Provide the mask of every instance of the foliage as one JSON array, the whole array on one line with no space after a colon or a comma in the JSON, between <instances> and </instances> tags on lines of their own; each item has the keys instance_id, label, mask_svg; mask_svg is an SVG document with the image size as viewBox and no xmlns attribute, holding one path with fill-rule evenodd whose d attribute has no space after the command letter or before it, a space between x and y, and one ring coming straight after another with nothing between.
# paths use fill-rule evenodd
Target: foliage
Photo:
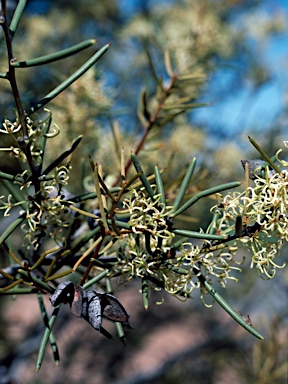
<instances>
[{"instance_id":1,"label":"foliage","mask_svg":"<svg viewBox=\"0 0 288 384\"><path fill-rule=\"evenodd\" d=\"M120 133L118 123L112 122L111 143L106 144L106 132L93 131L93 120L90 115L91 109L105 117L112 104L110 97L102 93L101 80L95 82L95 73L85 74L110 48L110 44L105 44L80 67L39 100L36 94L28 107L22 106L29 101L19 92L18 71L60 60L94 45L95 40L90 40L35 59L19 61L13 56L14 38L26 1L20 1L11 21L7 19L6 2L2 0L2 13L1 22L7 50L8 70L1 74L2 81L10 85L15 105L14 118L5 116L0 134L4 137L3 156L18 160L16 175L9 171L0 171L0 177L5 191L1 197L1 208L4 213L5 229L0 237L0 241L7 253L1 271L1 294L37 294L46 329L40 348L36 369L40 369L46 345L49 339L57 362L59 358L52 329L59 310L58 305L49 319L42 301L41 294L53 294L63 276L80 281L79 287L87 288L95 283L101 284L107 294L111 294L111 280L118 278L122 286L132 279L141 279L143 305L148 308L150 290L160 292L164 290L182 300L189 298L194 290L199 289L202 298L209 294L238 322L256 337L262 339L261 335L217 293L213 285L218 284L225 288L228 280L236 280L243 261L238 252L243 246L252 252L251 263L264 278L274 277L277 267L285 266L278 262L280 249L287 240L287 162L279 158L280 150L272 161L255 142L251 140L264 159L262 163L244 162L247 178L245 191L223 196L219 193L237 187L242 183L235 181L208 188L204 183L205 173L195 173L196 157L186 164L180 159L181 173L165 178L172 170L165 170L148 162L147 147L159 149L159 138L164 137L172 123L176 123L179 131L184 129L187 114L193 109L207 105L196 100L203 86L211 59L217 54L230 56L233 36L223 25L222 19L212 12L206 14L206 8L195 4L189 8L198 17L204 14L204 21L194 24L187 39L186 49L177 50L177 39L184 40L185 29L176 28L178 36L169 28L169 16L163 22L163 35L157 34L159 46L164 47L162 68L155 64L149 49L146 53L154 85L142 89L137 108L137 114L142 130L137 142ZM196 231L178 226L178 218L201 199L216 194L218 202L213 208L209 226ZM134 20L129 27L145 41L152 32L144 21ZM82 135L89 135L88 145L89 161L85 152L83 164L76 160ZM52 112L44 107L53 100L58 121L52 125ZM94 149L99 139L105 148L96 153L101 162L94 162ZM176 7L180 20L188 14L185 8ZM121 340L126 341L122 327L117 321L117 330ZM70 130L59 139L62 125L70 125ZM127 160L126 143L136 146ZM191 36L195 50L191 58L190 46ZM145 148L146 154L140 162L138 156ZM21 244L17 244L16 239L21 232ZM70 134L77 134L71 145ZM201 132L196 132L196 137L202 140ZM72 159L77 171L72 173ZM248 175L255 185L249 186ZM111 161L113 144L115 159ZM102 154L107 159L102 166ZM169 156L163 158L169 166ZM74 90L62 93L69 87Z\"/></svg>"}]
</instances>

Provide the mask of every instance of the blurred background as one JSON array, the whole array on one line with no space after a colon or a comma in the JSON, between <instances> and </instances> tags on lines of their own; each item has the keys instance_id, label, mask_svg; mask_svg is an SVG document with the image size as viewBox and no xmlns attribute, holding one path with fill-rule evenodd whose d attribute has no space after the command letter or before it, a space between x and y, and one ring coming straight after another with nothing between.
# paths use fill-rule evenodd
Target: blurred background
<instances>
[{"instance_id":1,"label":"blurred background","mask_svg":"<svg viewBox=\"0 0 288 384\"><path fill-rule=\"evenodd\" d=\"M288 118L288 5L286 0L210 0L150 1L132 0L34 1L30 0L14 40L14 54L19 61L44 55L70 46L88 38L97 38L97 48L111 41L111 47L96 66L48 105L53 114L53 119L61 129L59 139L50 150L51 154L63 152L63 145L82 133L81 155L85 158L90 154L102 163L105 174L113 176L118 162L115 152L111 126L119 132L119 138L128 155L143 132L137 113L142 90L146 89L149 109L155 105L153 70L168 83L164 54L169 51L173 72L183 76L195 75L198 80L184 90L195 102L210 104L179 116L151 135L139 157L147 169L157 164L162 168L170 167L167 184L176 176L191 157L198 156L198 187L236 180L245 181L240 160L259 157L247 137L252 136L271 157L280 148L284 148L282 158L288 155L283 142L288 140L287 124ZM234 308L244 315L249 314L255 327L264 335L266 341L259 341L246 332L215 304L212 308L205 308L197 294L185 303L167 295L163 298L160 294L151 295L148 312L143 309L139 281L131 282L120 291L115 280L114 292L130 314L134 330L127 330L127 346L104 339L84 321L76 318L64 306L54 328L60 351L61 361L59 367L55 367L49 347L40 372L35 373L35 364L43 327L36 297L1 297L0 346L0 383L59 384L64 382L75 383L139 384L200 383L206 384L287 383L287 328L287 270L278 270L274 280L263 282L249 266L249 254L238 283L230 282L227 289L220 292ZM38 101L86 61L96 51L93 47L63 61L18 71L18 81L24 106ZM208 199L191 212L189 224L192 229L205 228L210 219L209 207L216 203ZM0 116L13 117L13 99L7 82L1 80L0 97ZM80 192L83 186L78 183L79 162L74 161L72 173L72 195ZM0 151L1 171L15 173L19 164L15 161L8 161ZM0 31L0 66L2 72L6 71L5 42ZM9 11L12 15L16 2L8 1ZM286 246L279 264L288 258ZM113 325L105 324L108 330L116 335ZM48 297L45 305L50 308Z\"/></svg>"}]
</instances>

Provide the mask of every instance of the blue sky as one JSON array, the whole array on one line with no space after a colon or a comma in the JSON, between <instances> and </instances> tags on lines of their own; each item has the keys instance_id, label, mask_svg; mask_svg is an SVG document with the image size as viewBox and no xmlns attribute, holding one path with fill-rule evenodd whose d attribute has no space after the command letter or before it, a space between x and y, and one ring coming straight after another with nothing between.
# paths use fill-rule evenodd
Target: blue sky
<instances>
[{"instance_id":1,"label":"blue sky","mask_svg":"<svg viewBox=\"0 0 288 384\"><path fill-rule=\"evenodd\" d=\"M288 97L288 29L285 33L271 37L261 49L261 53L264 64L270 69L272 76L271 80L255 93L251 93L251 87L248 83L235 92L235 89L231 89L232 95L222 100L221 95L216 99L210 99L208 91L205 101L213 103L209 108L205 108L193 111L193 115L200 124L206 126L215 120L215 132L222 128L228 135L232 136L236 133L242 132L249 133L252 129L261 130L269 129L274 122ZM142 0L118 0L119 9L123 11L123 17L129 18L136 12L141 10L141 6L151 7L156 4L163 3L163 5L173 4L174 0L148 0L145 2ZM288 21L288 0L263 0L260 4L260 10L269 15L276 11L281 12L285 15ZM49 6L49 2L43 1L31 1L30 11L37 9L40 12L46 12L45 6ZM214 75L214 80L217 88L217 81L223 82L228 81L231 74L220 71ZM257 48L255 54L258 55Z\"/></svg>"},{"instance_id":2,"label":"blue sky","mask_svg":"<svg viewBox=\"0 0 288 384\"><path fill-rule=\"evenodd\" d=\"M271 72L271 80L268 82L256 92L252 93L251 85L248 84L231 97L223 101L219 100L212 100L212 106L205 110L200 110L196 113L197 119L203 123L211 121L217 114L217 126L223 126L234 135L235 133L239 134L239 130L248 134L251 130L262 131L269 129L288 100L288 5L288 1L263 1L263 11L269 12L274 9L282 12L286 17L287 22L286 31L282 34L277 34L269 39L261 50L262 58L265 66L269 68Z\"/></svg>"},{"instance_id":3,"label":"blue sky","mask_svg":"<svg viewBox=\"0 0 288 384\"><path fill-rule=\"evenodd\" d=\"M193 115L200 124L207 125L217 117L215 132L222 128L226 131L227 136L231 136L244 132L248 134L251 130L261 131L267 129L272 125L280 111L284 107L285 98L288 98L288 29L285 33L271 37L261 49L261 53L264 64L271 70L271 80L257 91L253 93L250 85L246 84L229 98L209 100L209 92L207 93L208 99L203 101L211 102L212 104L209 108L205 108L193 111ZM263 0L259 9L265 14L270 15L277 12L283 13L288 21L288 0ZM143 3L141 0L118 0L121 5L121 9L125 10L125 17L130 17L136 12L140 10ZM214 79L215 83L220 80L222 83L229 79L229 73L220 72L215 74ZM161 1L151 0L146 2L146 6L152 6L159 3L168 4L173 4L173 0L168 1L164 0ZM259 54L256 49L255 55Z\"/></svg>"}]
</instances>

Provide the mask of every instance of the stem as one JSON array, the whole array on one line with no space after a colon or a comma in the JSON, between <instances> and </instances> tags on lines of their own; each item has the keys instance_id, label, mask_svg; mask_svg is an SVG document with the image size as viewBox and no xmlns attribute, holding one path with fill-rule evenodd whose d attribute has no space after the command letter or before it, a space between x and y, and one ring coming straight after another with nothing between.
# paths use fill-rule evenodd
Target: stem
<instances>
[{"instance_id":1,"label":"stem","mask_svg":"<svg viewBox=\"0 0 288 384\"><path fill-rule=\"evenodd\" d=\"M7 22L6 5L6 0L1 0L2 8L2 13L4 20L1 24L4 34L6 43L8 58L8 67L7 78L10 83L11 88L15 103L18 114L19 121L21 125L23 136L24 139L29 137L25 116L25 112L23 108L17 84L15 72L15 68L11 64L14 59L12 47L12 39ZM29 143L25 148L25 152L30 169L32 173L33 180L33 184L35 189L36 198L40 201L40 193L36 193L40 191L40 182L38 179L38 174L33 161L31 153Z\"/></svg>"},{"instance_id":2,"label":"stem","mask_svg":"<svg viewBox=\"0 0 288 384\"><path fill-rule=\"evenodd\" d=\"M171 92L174 87L177 80L177 76L175 74L172 78L172 79L171 83L169 87L165 89L165 91L154 113L154 115L150 118L143 135L134 152L137 155L140 150L141 150L148 135L148 134L155 124L167 98L170 96ZM132 160L130 159L125 168L125 173L126 175L128 169L131 165Z\"/></svg>"},{"instance_id":3,"label":"stem","mask_svg":"<svg viewBox=\"0 0 288 384\"><path fill-rule=\"evenodd\" d=\"M16 81L15 68L11 66L11 59L13 62L13 56L11 36L9 30L7 22L6 7L6 0L1 0L2 6L2 13L5 21L1 24L3 29L4 34L6 43L8 58L8 63L9 69L7 75L9 81L11 86L15 102L19 116L20 123L23 131L24 136L28 136L27 127L26 127L24 110L22 105L18 89Z\"/></svg>"},{"instance_id":4,"label":"stem","mask_svg":"<svg viewBox=\"0 0 288 384\"><path fill-rule=\"evenodd\" d=\"M178 79L177 75L173 75L170 86L167 88L165 88L165 91L154 113L150 118L144 132L142 137L139 142L136 148L133 152L136 156L137 155L144 145L145 142L150 131L156 123L159 115L164 105L166 100L170 95ZM125 167L125 173L126 175L128 171L131 166L132 162L131 156ZM117 179L113 185L113 187L117 185L121 179L121 175L120 173Z\"/></svg>"},{"instance_id":5,"label":"stem","mask_svg":"<svg viewBox=\"0 0 288 384\"><path fill-rule=\"evenodd\" d=\"M83 276L82 277L79 285L82 286L83 286L85 282L88 277L91 270L94 264L90 260L90 262ZM103 242L104 238L104 236L103 235L100 241L96 246L95 250L94 251L93 257L94 259L98 259L99 255L99 251Z\"/></svg>"}]
</instances>

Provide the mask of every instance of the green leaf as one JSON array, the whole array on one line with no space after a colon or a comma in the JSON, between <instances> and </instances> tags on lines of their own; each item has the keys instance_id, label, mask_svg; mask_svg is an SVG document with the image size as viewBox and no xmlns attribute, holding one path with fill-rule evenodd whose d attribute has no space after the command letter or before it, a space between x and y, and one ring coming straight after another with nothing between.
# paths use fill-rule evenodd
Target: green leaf
<instances>
[{"instance_id":1,"label":"green leaf","mask_svg":"<svg viewBox=\"0 0 288 384\"><path fill-rule=\"evenodd\" d=\"M219 213L214 213L210 224L209 225L207 233L211 234L215 234L217 227L217 221L219 217Z\"/></svg>"},{"instance_id":2,"label":"green leaf","mask_svg":"<svg viewBox=\"0 0 288 384\"><path fill-rule=\"evenodd\" d=\"M73 153L81 141L82 140L82 136L78 136L74 141L71 146L71 148L63 153L54 161L43 171L44 176L45 175L47 175L55 168L67 157L72 153Z\"/></svg>"},{"instance_id":3,"label":"green leaf","mask_svg":"<svg viewBox=\"0 0 288 384\"><path fill-rule=\"evenodd\" d=\"M94 284L100 281L108 275L109 271L108 269L106 270L105 270L99 274L88 281L83 286L83 287L85 290L87 289Z\"/></svg>"},{"instance_id":4,"label":"green leaf","mask_svg":"<svg viewBox=\"0 0 288 384\"><path fill-rule=\"evenodd\" d=\"M175 111L172 113L165 113L165 115L163 117L159 118L157 122L158 126L163 126L174 119L178 116L185 113L187 111L183 110L179 110L181 111Z\"/></svg>"},{"instance_id":5,"label":"green leaf","mask_svg":"<svg viewBox=\"0 0 288 384\"><path fill-rule=\"evenodd\" d=\"M12 37L13 37L17 29L19 23L23 14L25 6L26 6L27 0L19 0L11 21L10 23L9 30Z\"/></svg>"},{"instance_id":6,"label":"green leaf","mask_svg":"<svg viewBox=\"0 0 288 384\"><path fill-rule=\"evenodd\" d=\"M139 103L137 112L139 119L145 127L147 121L150 121L151 115L148 109L147 100L147 95L145 87L141 92L141 95ZM144 116L145 120L143 118Z\"/></svg>"},{"instance_id":7,"label":"green leaf","mask_svg":"<svg viewBox=\"0 0 288 384\"><path fill-rule=\"evenodd\" d=\"M187 189L192 176L193 175L196 164L196 157L194 157L189 165L189 166L181 184L178 194L174 202L174 212L177 211L181 203Z\"/></svg>"},{"instance_id":8,"label":"green leaf","mask_svg":"<svg viewBox=\"0 0 288 384\"><path fill-rule=\"evenodd\" d=\"M263 149L257 144L255 140L253 140L249 135L248 138L249 140L252 144L259 152L267 162L277 173L281 173L281 171L273 162Z\"/></svg>"},{"instance_id":9,"label":"green leaf","mask_svg":"<svg viewBox=\"0 0 288 384\"><path fill-rule=\"evenodd\" d=\"M210 106L210 103L192 103L188 104L179 104L169 105L165 105L161 108L164 110L171 110L178 109L185 110L202 107Z\"/></svg>"},{"instance_id":10,"label":"green leaf","mask_svg":"<svg viewBox=\"0 0 288 384\"><path fill-rule=\"evenodd\" d=\"M61 304L59 306L54 309L52 314L49 320L49 322L45 329L45 330L40 346L37 359L36 366L36 371L38 372L40 370L44 356L45 351L46 347L48 341L54 324L58 315Z\"/></svg>"},{"instance_id":11,"label":"green leaf","mask_svg":"<svg viewBox=\"0 0 288 384\"><path fill-rule=\"evenodd\" d=\"M0 172L0 179L9 180L14 182L15 180L20 181L22 180L18 178L13 175L5 173L1 171Z\"/></svg>"},{"instance_id":12,"label":"green leaf","mask_svg":"<svg viewBox=\"0 0 288 384\"><path fill-rule=\"evenodd\" d=\"M28 60L19 62L15 61L11 62L11 66L15 67L16 68L24 68L31 67L39 65L47 64L52 62L66 58L83 50L89 47L94 44L95 44L96 40L94 39L90 39L82 42L66 49L50 54L33 59Z\"/></svg>"},{"instance_id":13,"label":"green leaf","mask_svg":"<svg viewBox=\"0 0 288 384\"><path fill-rule=\"evenodd\" d=\"M4 291L6 292L1 291L1 295L5 294L8 295L14 295L25 294L36 293L39 291L35 288L12 288L8 291Z\"/></svg>"},{"instance_id":14,"label":"green leaf","mask_svg":"<svg viewBox=\"0 0 288 384\"><path fill-rule=\"evenodd\" d=\"M107 44L100 49L81 67L72 75L59 85L53 90L49 93L41 100L34 106L31 107L28 113L29 116L36 111L43 107L49 102L52 100L62 92L80 77L96 63L110 47L110 44Z\"/></svg>"},{"instance_id":15,"label":"green leaf","mask_svg":"<svg viewBox=\"0 0 288 384\"><path fill-rule=\"evenodd\" d=\"M204 239L211 240L225 240L226 238L226 237L218 235L212 234L202 233L194 231L172 228L171 232L178 235L194 238Z\"/></svg>"},{"instance_id":16,"label":"green leaf","mask_svg":"<svg viewBox=\"0 0 288 384\"><path fill-rule=\"evenodd\" d=\"M189 75L182 75L184 76L179 75L178 77L178 81L185 81L186 84L188 82L186 81L198 82L200 81L201 83L205 81L207 77L207 75L205 74L193 73Z\"/></svg>"},{"instance_id":17,"label":"green leaf","mask_svg":"<svg viewBox=\"0 0 288 384\"><path fill-rule=\"evenodd\" d=\"M145 310L147 310L149 305L149 294L148 281L147 277L143 277L142 280L142 299Z\"/></svg>"},{"instance_id":18,"label":"green leaf","mask_svg":"<svg viewBox=\"0 0 288 384\"><path fill-rule=\"evenodd\" d=\"M7 286L6 286L2 288L0 288L0 292L1 294L7 292L11 290L9 289L13 289L16 286L22 283L23 283L23 279L21 278L19 279L18 279Z\"/></svg>"},{"instance_id":19,"label":"green leaf","mask_svg":"<svg viewBox=\"0 0 288 384\"><path fill-rule=\"evenodd\" d=\"M47 284L43 281L35 276L35 275L20 268L18 269L18 273L19 273L27 278L28 281L34 282L37 287L37 285L43 288L47 291L51 293L53 293L53 289Z\"/></svg>"},{"instance_id":20,"label":"green leaf","mask_svg":"<svg viewBox=\"0 0 288 384\"><path fill-rule=\"evenodd\" d=\"M258 338L262 340L265 338L252 327L252 326L245 322L245 320L233 309L230 306L216 291L213 286L209 284L205 278L201 274L199 277L199 272L197 269L195 272L200 282L204 285L208 292L222 307L229 315L243 327L253 335Z\"/></svg>"},{"instance_id":21,"label":"green leaf","mask_svg":"<svg viewBox=\"0 0 288 384\"><path fill-rule=\"evenodd\" d=\"M49 336L49 340L51 347L54 360L57 365L58 365L60 361L58 348L57 345L55 338L52 332L50 332ZM39 292L37 295L41 313L45 326L45 327L49 327L49 320L44 304L42 296Z\"/></svg>"},{"instance_id":22,"label":"green leaf","mask_svg":"<svg viewBox=\"0 0 288 384\"><path fill-rule=\"evenodd\" d=\"M108 225L106 216L107 210L104 206L102 198L101 189L99 179L98 166L96 163L94 170L94 180L95 188L98 200L98 204L102 221L105 229L108 230Z\"/></svg>"},{"instance_id":23,"label":"green leaf","mask_svg":"<svg viewBox=\"0 0 288 384\"><path fill-rule=\"evenodd\" d=\"M4 179L0 181L5 187L8 191L13 197L17 203L22 201L21 205L24 210L26 210L29 203L25 202L24 203L25 199L26 198L19 193L19 189L14 186L11 182Z\"/></svg>"},{"instance_id":24,"label":"green leaf","mask_svg":"<svg viewBox=\"0 0 288 384\"><path fill-rule=\"evenodd\" d=\"M171 79L174 75L174 72L172 68L172 66L170 54L168 49L166 49L164 53L164 58L165 68L167 73L170 77Z\"/></svg>"},{"instance_id":25,"label":"green leaf","mask_svg":"<svg viewBox=\"0 0 288 384\"><path fill-rule=\"evenodd\" d=\"M118 228L124 228L122 229L132 230L131 226L127 223L122 221L116 220L115 219L115 224L116 224ZM112 224L112 220L110 219L107 220L108 224Z\"/></svg>"},{"instance_id":26,"label":"green leaf","mask_svg":"<svg viewBox=\"0 0 288 384\"><path fill-rule=\"evenodd\" d=\"M126 339L122 324L119 322L115 322L115 324L118 336L123 344L126 346Z\"/></svg>"},{"instance_id":27,"label":"green leaf","mask_svg":"<svg viewBox=\"0 0 288 384\"><path fill-rule=\"evenodd\" d=\"M61 272L48 277L45 276L45 281L49 281L58 279L64 276L66 276L74 272L73 269L68 269L70 270L63 271ZM32 270L36 269L36 266L34 269L35 264L31 269ZM38 261L37 262L38 264Z\"/></svg>"},{"instance_id":28,"label":"green leaf","mask_svg":"<svg viewBox=\"0 0 288 384\"><path fill-rule=\"evenodd\" d=\"M131 156L132 161L134 166L137 173L141 173L139 177L145 189L148 194L148 196L154 199L154 192L145 174L136 155L132 153Z\"/></svg>"},{"instance_id":29,"label":"green leaf","mask_svg":"<svg viewBox=\"0 0 288 384\"><path fill-rule=\"evenodd\" d=\"M175 266L171 263L169 263L166 259L163 263L168 269L176 273L183 275L187 275L188 273L188 271L187 270L183 268L179 268Z\"/></svg>"},{"instance_id":30,"label":"green leaf","mask_svg":"<svg viewBox=\"0 0 288 384\"><path fill-rule=\"evenodd\" d=\"M148 58L149 64L151 71L153 78L154 76L155 81L161 88L162 90L163 88L162 81L160 77L157 76L159 75L157 75L155 67L153 63L152 58L149 51L147 49L146 52Z\"/></svg>"},{"instance_id":31,"label":"green leaf","mask_svg":"<svg viewBox=\"0 0 288 384\"><path fill-rule=\"evenodd\" d=\"M0 237L0 245L12 234L19 225L21 225L26 218L26 214L27 213L23 214L13 221L5 230Z\"/></svg>"},{"instance_id":32,"label":"green leaf","mask_svg":"<svg viewBox=\"0 0 288 384\"><path fill-rule=\"evenodd\" d=\"M50 112L48 116L44 122L42 123L45 124L42 134L39 144L40 148L40 152L41 162L38 168L40 174L42 170L44 156L45 152L47 137L47 133L49 132L52 121L52 116L51 112L45 109L43 110L46 111Z\"/></svg>"},{"instance_id":33,"label":"green leaf","mask_svg":"<svg viewBox=\"0 0 288 384\"><path fill-rule=\"evenodd\" d=\"M180 208L176 211L172 213L171 217L175 217L180 214L191 206L199 200L200 198L208 196L217 193L221 192L221 191L237 187L241 185L243 183L239 182L232 182L224 184L223 184L203 191L197 194L190 199Z\"/></svg>"},{"instance_id":34,"label":"green leaf","mask_svg":"<svg viewBox=\"0 0 288 384\"><path fill-rule=\"evenodd\" d=\"M158 192L160 195L160 203L161 203L164 208L166 204L165 193L162 179L161 174L158 167L156 166L155 165L154 171L156 184Z\"/></svg>"}]
</instances>

